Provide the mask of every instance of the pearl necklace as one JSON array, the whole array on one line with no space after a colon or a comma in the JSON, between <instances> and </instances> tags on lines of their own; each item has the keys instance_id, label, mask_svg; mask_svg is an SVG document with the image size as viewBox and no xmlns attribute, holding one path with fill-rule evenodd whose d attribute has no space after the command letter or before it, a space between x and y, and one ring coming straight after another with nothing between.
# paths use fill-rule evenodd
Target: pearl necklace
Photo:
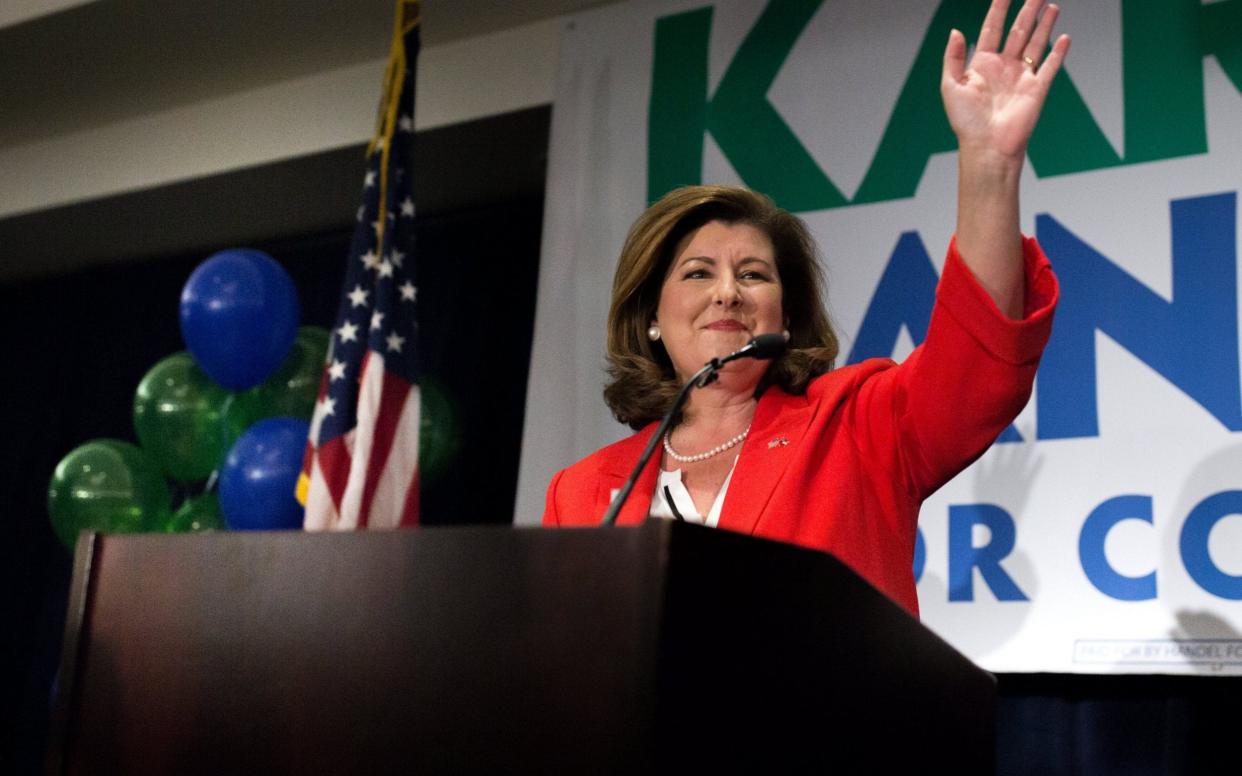
<instances>
[{"instance_id":1,"label":"pearl necklace","mask_svg":"<svg viewBox=\"0 0 1242 776\"><path fill-rule=\"evenodd\" d=\"M746 439L750 430L749 426L742 433L726 441L706 452L694 455L683 455L676 452L671 445L671 429L665 433L663 440L663 448L671 458L682 463L692 463L709 459L737 445Z\"/></svg>"}]
</instances>

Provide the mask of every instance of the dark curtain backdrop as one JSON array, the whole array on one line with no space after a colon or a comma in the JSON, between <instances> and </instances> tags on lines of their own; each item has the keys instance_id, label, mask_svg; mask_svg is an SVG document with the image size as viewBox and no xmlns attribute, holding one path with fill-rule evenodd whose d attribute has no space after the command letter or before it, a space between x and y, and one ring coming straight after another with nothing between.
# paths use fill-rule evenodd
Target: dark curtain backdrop
<instances>
[{"instance_id":1,"label":"dark curtain backdrop","mask_svg":"<svg viewBox=\"0 0 1242 776\"><path fill-rule=\"evenodd\" d=\"M97 436L134 440L130 420L131 395L143 374L160 358L182 348L177 321L177 302L182 283L207 252L95 269L0 287L0 352L6 375L0 383L4 441L0 448L0 495L3 499L3 532L0 536L0 653L4 746L0 753L0 773L40 770L70 572L70 557L51 535L45 505L46 486L55 463L74 446ZM420 341L427 373L441 382L459 410L461 447L448 476L424 487L423 511L425 524L505 523L510 519L515 489L537 276L541 198L529 198L422 220L418 235L422 329ZM1002 675L1000 679L998 767L1003 774L1154 774L1242 772L1233 737L1242 703L1242 687L1237 680L1211 678ZM304 323L331 326L338 298L350 231L262 245L288 269L300 290Z\"/></svg>"}]
</instances>

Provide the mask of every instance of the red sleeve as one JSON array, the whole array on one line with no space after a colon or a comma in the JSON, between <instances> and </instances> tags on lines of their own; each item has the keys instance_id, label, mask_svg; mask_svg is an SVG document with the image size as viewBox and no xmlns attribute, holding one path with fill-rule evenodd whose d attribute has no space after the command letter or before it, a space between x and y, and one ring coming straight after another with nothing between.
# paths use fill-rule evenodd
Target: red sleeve
<instances>
[{"instance_id":1,"label":"red sleeve","mask_svg":"<svg viewBox=\"0 0 1242 776\"><path fill-rule=\"evenodd\" d=\"M1022 409L1029 398L1038 362L1050 335L1058 285L1049 262L1034 238L1023 238L1025 284L1024 318L1015 321L1005 316L962 261L952 240L938 288L926 339L901 365L878 374L860 387L854 418L856 435L872 457L890 465L912 495L924 499L982 454Z\"/></svg>"},{"instance_id":2,"label":"red sleeve","mask_svg":"<svg viewBox=\"0 0 1242 776\"><path fill-rule=\"evenodd\" d=\"M561 470L554 475L548 486L546 497L545 510L541 522L542 526L547 527L559 527L560 521L555 501L556 497L556 489L565 470Z\"/></svg>"}]
</instances>

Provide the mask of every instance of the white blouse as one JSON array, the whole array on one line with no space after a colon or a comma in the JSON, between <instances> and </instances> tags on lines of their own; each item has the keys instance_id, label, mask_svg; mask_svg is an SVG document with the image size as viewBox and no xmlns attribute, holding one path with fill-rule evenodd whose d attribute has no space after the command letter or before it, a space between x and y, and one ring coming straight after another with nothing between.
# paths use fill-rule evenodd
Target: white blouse
<instances>
[{"instance_id":1,"label":"white blouse","mask_svg":"<svg viewBox=\"0 0 1242 776\"><path fill-rule=\"evenodd\" d=\"M725 498L737 460L736 455L730 470L719 490L706 518L699 514L691 496L683 482L681 469L660 472L649 510L649 516L668 519L677 519L665 497L665 488L667 487L677 511L686 521L713 527L717 526Z\"/></svg>"}]
</instances>

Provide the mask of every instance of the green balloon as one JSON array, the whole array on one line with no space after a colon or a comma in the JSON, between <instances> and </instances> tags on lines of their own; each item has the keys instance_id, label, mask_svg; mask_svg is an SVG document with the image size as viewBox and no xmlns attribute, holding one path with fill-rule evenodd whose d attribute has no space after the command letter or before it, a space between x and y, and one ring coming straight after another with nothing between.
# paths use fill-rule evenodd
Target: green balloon
<instances>
[{"instance_id":1,"label":"green balloon","mask_svg":"<svg viewBox=\"0 0 1242 776\"><path fill-rule=\"evenodd\" d=\"M224 454L217 465L221 464L232 446L245 430L255 422L255 409L252 401L248 399L246 393L232 393L225 401L221 409L224 440L222 447Z\"/></svg>"},{"instance_id":2,"label":"green balloon","mask_svg":"<svg viewBox=\"0 0 1242 776\"><path fill-rule=\"evenodd\" d=\"M286 416L310 420L317 400L330 338L330 332L322 327L304 326L299 329L294 343L282 364L269 379L242 394L247 405L251 423L270 417Z\"/></svg>"},{"instance_id":3,"label":"green balloon","mask_svg":"<svg viewBox=\"0 0 1242 776\"><path fill-rule=\"evenodd\" d=\"M226 524L215 493L205 493L196 497L188 498L173 514L165 526L165 530L170 533L201 532L215 530L226 530Z\"/></svg>"},{"instance_id":4,"label":"green balloon","mask_svg":"<svg viewBox=\"0 0 1242 776\"><path fill-rule=\"evenodd\" d=\"M247 425L244 413L229 411L231 393L212 381L187 352L183 351L161 360L142 379L135 394L133 412L134 428L141 445L173 480L191 482L204 479L219 466L232 443Z\"/></svg>"},{"instance_id":5,"label":"green balloon","mask_svg":"<svg viewBox=\"0 0 1242 776\"><path fill-rule=\"evenodd\" d=\"M420 381L419 479L424 483L431 483L439 479L450 466L460 450L461 442L461 431L455 402L445 388L438 381L424 376Z\"/></svg>"},{"instance_id":6,"label":"green balloon","mask_svg":"<svg viewBox=\"0 0 1242 776\"><path fill-rule=\"evenodd\" d=\"M56 467L48 488L48 508L53 528L61 542L72 552L80 529L107 532L132 532L159 529L169 518L171 495L159 468L149 456L136 446L119 440L103 439L89 442L73 450Z\"/></svg>"}]
</instances>

